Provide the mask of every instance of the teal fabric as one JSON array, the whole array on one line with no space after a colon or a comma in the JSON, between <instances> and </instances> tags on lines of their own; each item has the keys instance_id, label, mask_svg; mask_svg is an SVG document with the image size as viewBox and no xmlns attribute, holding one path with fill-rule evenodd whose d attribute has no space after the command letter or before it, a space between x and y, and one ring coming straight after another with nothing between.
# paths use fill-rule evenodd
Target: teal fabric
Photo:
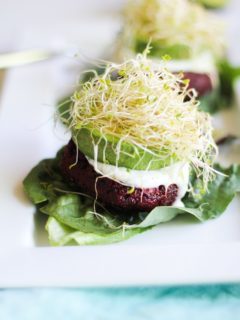
<instances>
[{"instance_id":1,"label":"teal fabric","mask_svg":"<svg viewBox=\"0 0 240 320\"><path fill-rule=\"evenodd\" d=\"M140 320L144 319L153 320L157 319L170 320L216 320L236 320L240 319L240 285L229 285L227 286L211 286L147 288L105 289L26 289L0 290L0 319L9 320L36 320L40 319L75 320L108 320L112 319L121 320Z\"/></svg>"}]
</instances>

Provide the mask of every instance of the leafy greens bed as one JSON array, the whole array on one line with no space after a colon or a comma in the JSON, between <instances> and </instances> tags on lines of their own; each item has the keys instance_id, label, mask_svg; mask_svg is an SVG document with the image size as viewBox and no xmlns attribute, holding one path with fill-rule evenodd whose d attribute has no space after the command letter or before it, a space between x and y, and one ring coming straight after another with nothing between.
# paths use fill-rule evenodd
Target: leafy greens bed
<instances>
[{"instance_id":1,"label":"leafy greens bed","mask_svg":"<svg viewBox=\"0 0 240 320\"><path fill-rule=\"evenodd\" d=\"M240 191L240 166L234 165L227 169L223 169L218 165L214 166L216 170L221 171L225 175L216 175L215 180L210 183L208 188L208 192L203 192L202 186L199 180L193 176L192 179L193 193L188 193L183 200L186 208L168 207L157 207L149 213L129 214L124 216L114 213L109 212L91 198L85 195L80 194L73 185L65 182L58 167L59 160L62 150L60 150L55 159L49 159L41 161L36 167L34 167L24 181L24 187L27 194L38 210L48 216L48 220L46 226L49 236L49 240L52 245L64 245L68 244L74 245L106 244L118 242L124 240L148 230L161 223L169 221L180 214L189 214L201 221L205 221L209 219L215 218L222 214L234 197L236 193Z\"/></svg>"}]
</instances>

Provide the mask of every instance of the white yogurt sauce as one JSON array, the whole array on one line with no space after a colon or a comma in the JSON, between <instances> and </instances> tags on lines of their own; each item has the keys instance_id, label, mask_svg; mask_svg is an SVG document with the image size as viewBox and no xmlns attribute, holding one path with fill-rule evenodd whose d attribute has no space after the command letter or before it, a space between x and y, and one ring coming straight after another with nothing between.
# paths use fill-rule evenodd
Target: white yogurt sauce
<instances>
[{"instance_id":1,"label":"white yogurt sauce","mask_svg":"<svg viewBox=\"0 0 240 320\"><path fill-rule=\"evenodd\" d=\"M95 170L104 176L117 181L121 183L130 187L143 188L154 188L163 185L167 188L170 184L176 184L179 189L177 198L176 203L185 195L188 189L190 168L189 164L185 162L178 162L174 164L158 170L130 170L123 167L117 167L113 165L105 164L93 160L88 158L89 163L93 166Z\"/></svg>"}]
</instances>

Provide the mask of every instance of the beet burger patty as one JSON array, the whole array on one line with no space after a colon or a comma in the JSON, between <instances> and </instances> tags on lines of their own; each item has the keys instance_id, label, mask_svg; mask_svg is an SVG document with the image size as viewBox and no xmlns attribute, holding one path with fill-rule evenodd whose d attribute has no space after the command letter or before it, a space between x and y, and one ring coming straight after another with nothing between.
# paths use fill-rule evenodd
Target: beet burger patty
<instances>
[{"instance_id":1,"label":"beet burger patty","mask_svg":"<svg viewBox=\"0 0 240 320\"><path fill-rule=\"evenodd\" d=\"M70 182L75 184L84 193L91 196L101 202L105 205L112 208L121 209L125 211L150 211L157 206L168 206L173 204L176 200L179 192L177 184L171 184L168 186L162 185L152 188L134 188L123 185L115 181L103 176L96 172L93 166L89 162L82 152L76 150L76 146L71 140L64 150L60 164L61 170L65 178ZM77 164L73 165L76 161L77 157Z\"/></svg>"}]
</instances>

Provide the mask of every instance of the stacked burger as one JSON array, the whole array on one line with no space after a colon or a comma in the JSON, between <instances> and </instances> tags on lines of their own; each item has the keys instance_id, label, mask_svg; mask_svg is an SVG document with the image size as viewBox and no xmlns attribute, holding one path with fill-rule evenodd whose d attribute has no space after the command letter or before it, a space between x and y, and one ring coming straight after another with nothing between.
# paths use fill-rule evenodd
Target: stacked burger
<instances>
[{"instance_id":1,"label":"stacked burger","mask_svg":"<svg viewBox=\"0 0 240 320\"><path fill-rule=\"evenodd\" d=\"M150 56L157 66L163 55L167 55L171 58L168 64L169 70L176 73L183 72L184 78L190 81L189 86L197 91L199 99L201 97L201 108L212 113L218 109L221 102L219 98L220 92L219 63L224 57L226 52L224 43L223 30L223 24L214 14L210 13L200 5L186 0L174 0L170 1L164 0L128 0L124 13L124 20L123 29L117 41L117 49L114 57L119 61L143 51L149 42L151 47Z\"/></svg>"},{"instance_id":2,"label":"stacked burger","mask_svg":"<svg viewBox=\"0 0 240 320\"><path fill-rule=\"evenodd\" d=\"M76 186L85 194L90 196L99 201L108 208L124 212L148 212L158 206L183 206L181 200L189 190L190 184L190 173L193 169L206 185L211 176L211 166L216 156L216 147L212 137L212 128L208 114L198 110L198 104L195 91L188 88L188 82L183 79L181 74L176 75L167 70L164 60L157 70L152 61L146 58L146 52L134 59L128 60L121 64L108 63L103 74L94 76L90 81L83 83L73 96L68 119L64 115L64 120L72 132L72 139L65 148L60 163L60 168L66 180Z\"/></svg>"},{"instance_id":3,"label":"stacked burger","mask_svg":"<svg viewBox=\"0 0 240 320\"><path fill-rule=\"evenodd\" d=\"M210 114L221 109L221 105L226 97L230 103L233 97L233 84L240 71L225 61L224 68L219 69L219 61L225 57L225 49L222 40L221 24L194 1L180 0L129 0L126 10L124 28L119 38L118 57L121 61L117 63L105 62L99 72L95 69L90 73L86 71L88 78L82 79L73 95L59 104L58 115L71 134L71 141L59 151L54 159L45 159L32 169L23 182L25 190L31 200L42 213L48 215L46 226L50 243L54 245L76 244L81 245L114 243L143 232L161 223L170 221L179 214L188 214L202 221L215 218L224 212L240 188L240 166L234 165L228 168L223 168L215 162L218 151L212 135L213 131Z\"/></svg>"}]
</instances>

